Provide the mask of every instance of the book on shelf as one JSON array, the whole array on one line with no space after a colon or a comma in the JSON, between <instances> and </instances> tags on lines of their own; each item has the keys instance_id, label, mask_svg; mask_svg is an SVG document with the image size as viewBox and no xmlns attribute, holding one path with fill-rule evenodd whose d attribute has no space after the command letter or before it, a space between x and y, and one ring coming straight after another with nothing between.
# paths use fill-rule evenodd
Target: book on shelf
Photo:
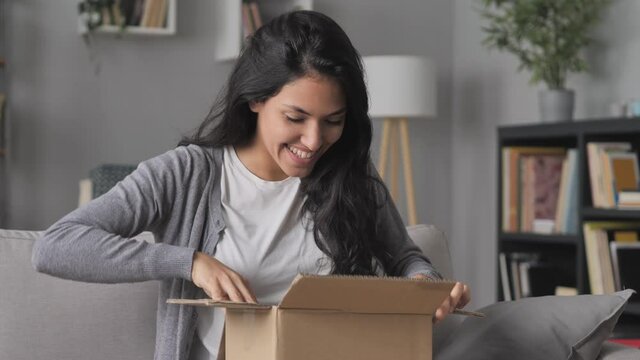
<instances>
[{"instance_id":1,"label":"book on shelf","mask_svg":"<svg viewBox=\"0 0 640 360\"><path fill-rule=\"evenodd\" d=\"M567 149L561 147L516 146L502 148L502 230L506 232L532 231L534 219L547 219L555 221L556 201L558 195L562 166L562 160L566 155Z\"/></svg>"},{"instance_id":2,"label":"book on shelf","mask_svg":"<svg viewBox=\"0 0 640 360\"><path fill-rule=\"evenodd\" d=\"M556 225L554 220L548 219L534 219L532 225L532 231L533 233L544 234L551 234L554 232L555 228Z\"/></svg>"},{"instance_id":3,"label":"book on shelf","mask_svg":"<svg viewBox=\"0 0 640 360\"><path fill-rule=\"evenodd\" d=\"M522 291L520 281L520 275L518 269L518 263L512 257L511 259L512 253L510 257L509 267L509 271L511 283L510 285L512 290L512 296L513 300L518 300L522 298Z\"/></svg>"},{"instance_id":4,"label":"book on shelf","mask_svg":"<svg viewBox=\"0 0 640 360\"><path fill-rule=\"evenodd\" d=\"M102 21L103 25L119 26L124 25L133 27L156 28L162 28L166 27L169 7L169 0L115 0L110 7L105 6L101 9Z\"/></svg>"},{"instance_id":5,"label":"book on shelf","mask_svg":"<svg viewBox=\"0 0 640 360\"><path fill-rule=\"evenodd\" d=\"M588 142L587 149L589 176L593 207L602 208L616 208L617 193L622 190L638 190L638 182L637 169L637 155L632 150L630 142Z\"/></svg>"},{"instance_id":6,"label":"book on shelf","mask_svg":"<svg viewBox=\"0 0 640 360\"><path fill-rule=\"evenodd\" d=\"M639 190L640 174L638 163L638 154L634 152L614 152L609 154L609 164L613 177L613 188L616 194L622 191L635 191Z\"/></svg>"},{"instance_id":7,"label":"book on shelf","mask_svg":"<svg viewBox=\"0 0 640 360\"><path fill-rule=\"evenodd\" d=\"M558 296L574 296L578 295L578 291L577 288L573 287L561 286L557 286L555 289L555 295Z\"/></svg>"},{"instance_id":8,"label":"book on shelf","mask_svg":"<svg viewBox=\"0 0 640 360\"><path fill-rule=\"evenodd\" d=\"M640 244L636 237L636 241L626 241L622 242L618 241L610 241L610 247L616 291L620 291L628 288L640 290L640 260Z\"/></svg>"},{"instance_id":9,"label":"book on shelf","mask_svg":"<svg viewBox=\"0 0 640 360\"><path fill-rule=\"evenodd\" d=\"M245 38L251 35L252 35L255 30L252 19L251 10L248 3L244 2L242 4L242 14L243 34L243 38Z\"/></svg>"},{"instance_id":10,"label":"book on shelf","mask_svg":"<svg viewBox=\"0 0 640 360\"><path fill-rule=\"evenodd\" d=\"M254 28L255 30L259 29L262 25L263 24L258 5L256 2L250 2L249 5L251 12Z\"/></svg>"},{"instance_id":11,"label":"book on shelf","mask_svg":"<svg viewBox=\"0 0 640 360\"><path fill-rule=\"evenodd\" d=\"M511 281L509 275L509 270L507 266L507 254L500 252L499 255L499 264L501 284L503 299L506 301L511 301L512 299Z\"/></svg>"},{"instance_id":12,"label":"book on shelf","mask_svg":"<svg viewBox=\"0 0 640 360\"><path fill-rule=\"evenodd\" d=\"M634 236L629 233L636 232L640 227L640 221L590 221L583 224L583 231L589 281L592 294L609 294L616 291L616 286L614 270L610 248L610 242L618 236L631 242Z\"/></svg>"},{"instance_id":13,"label":"book on shelf","mask_svg":"<svg viewBox=\"0 0 640 360\"><path fill-rule=\"evenodd\" d=\"M640 238L640 225L638 228L624 229L606 229L607 234L607 238L611 241L615 241L621 243L631 243L638 242Z\"/></svg>"},{"instance_id":14,"label":"book on shelf","mask_svg":"<svg viewBox=\"0 0 640 360\"><path fill-rule=\"evenodd\" d=\"M577 149L569 149L566 157L563 162L559 193L556 211L555 228L555 233L576 234L578 229L577 213L578 197L578 181L577 158Z\"/></svg>"},{"instance_id":15,"label":"book on shelf","mask_svg":"<svg viewBox=\"0 0 640 360\"><path fill-rule=\"evenodd\" d=\"M640 191L620 191L618 194L618 208L623 209L636 209L640 210Z\"/></svg>"},{"instance_id":16,"label":"book on shelf","mask_svg":"<svg viewBox=\"0 0 640 360\"><path fill-rule=\"evenodd\" d=\"M562 169L562 165L565 155L547 155L539 154L537 155L526 155L522 156L521 160L519 208L520 212L520 223L519 230L525 232L535 232L550 233L553 231L555 219ZM543 226L533 227L536 223Z\"/></svg>"},{"instance_id":17,"label":"book on shelf","mask_svg":"<svg viewBox=\"0 0 640 360\"><path fill-rule=\"evenodd\" d=\"M566 157L563 153L562 155L542 155L534 156L533 175L534 182L532 187L533 193L533 218L530 222L533 231L538 232L533 227L533 223L537 220L543 223L551 224L545 228L544 232L552 232L556 216L556 212L562 171L562 164Z\"/></svg>"},{"instance_id":18,"label":"book on shelf","mask_svg":"<svg viewBox=\"0 0 640 360\"><path fill-rule=\"evenodd\" d=\"M259 8L257 2L249 2L243 1L242 6L242 14L243 32L244 38L253 34L257 29L261 27L263 23Z\"/></svg>"},{"instance_id":19,"label":"book on shelf","mask_svg":"<svg viewBox=\"0 0 640 360\"><path fill-rule=\"evenodd\" d=\"M554 295L558 287L566 287L572 284L573 282L566 270L551 262L543 260L539 253L521 252L515 252L507 253L501 252L499 255L499 265L501 288L504 301L516 300L527 297L536 296Z\"/></svg>"}]
</instances>

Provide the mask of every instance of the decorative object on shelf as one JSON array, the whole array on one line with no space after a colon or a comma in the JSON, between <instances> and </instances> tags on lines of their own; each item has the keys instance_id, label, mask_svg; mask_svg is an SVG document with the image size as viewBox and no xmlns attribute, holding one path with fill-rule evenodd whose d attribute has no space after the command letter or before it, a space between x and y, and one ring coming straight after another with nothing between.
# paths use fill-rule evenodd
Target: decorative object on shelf
<instances>
[{"instance_id":1,"label":"decorative object on shelf","mask_svg":"<svg viewBox=\"0 0 640 360\"><path fill-rule=\"evenodd\" d=\"M587 64L579 52L591 42L587 32L599 21L599 14L612 0L567 0L559 1L537 0L483 0L484 7L480 11L482 16L488 20L488 25L483 28L487 35L483 43L490 48L507 51L517 56L520 62L519 71L525 69L531 71L531 84L543 82L548 89L539 91L539 104L540 114L542 122L557 121L571 121L573 117L574 101L574 91L565 87L568 74L587 71Z\"/></svg>"},{"instance_id":2,"label":"decorative object on shelf","mask_svg":"<svg viewBox=\"0 0 640 360\"><path fill-rule=\"evenodd\" d=\"M86 36L97 32L106 33L150 35L174 35L176 30L176 0L82 0L78 5L78 33Z\"/></svg>"},{"instance_id":3,"label":"decorative object on shelf","mask_svg":"<svg viewBox=\"0 0 640 360\"><path fill-rule=\"evenodd\" d=\"M398 134L402 151L405 186L409 225L417 224L413 178L410 151L408 123L407 118L414 118L435 117L437 113L437 98L436 90L437 74L434 64L427 58L415 56L371 56L363 58L370 97L370 116L384 118L383 130L378 168L381 178L385 179L387 160L387 153L390 149L391 161L390 187L393 198L397 201L398 189Z\"/></svg>"},{"instance_id":4,"label":"decorative object on shelf","mask_svg":"<svg viewBox=\"0 0 640 360\"><path fill-rule=\"evenodd\" d=\"M627 116L632 117L640 117L640 100L636 99L632 99L631 101L630 99L627 105Z\"/></svg>"},{"instance_id":5,"label":"decorative object on shelf","mask_svg":"<svg viewBox=\"0 0 640 360\"><path fill-rule=\"evenodd\" d=\"M126 23L125 19L121 16L120 10L120 6L116 6L115 0L82 0L78 5L79 20L86 30L83 34L87 34L92 32L104 24L110 23L119 26L120 30L124 30ZM116 12L119 14L116 20Z\"/></svg>"},{"instance_id":6,"label":"decorative object on shelf","mask_svg":"<svg viewBox=\"0 0 640 360\"><path fill-rule=\"evenodd\" d=\"M617 101L610 103L609 108L609 113L611 117L617 118L626 117L627 115L627 104L623 102Z\"/></svg>"}]
</instances>

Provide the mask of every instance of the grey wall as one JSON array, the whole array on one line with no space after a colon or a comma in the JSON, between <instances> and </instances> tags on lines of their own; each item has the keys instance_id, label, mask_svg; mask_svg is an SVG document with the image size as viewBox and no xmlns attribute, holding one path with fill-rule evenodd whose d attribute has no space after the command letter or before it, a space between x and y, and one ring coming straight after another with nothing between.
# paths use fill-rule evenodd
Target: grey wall
<instances>
[{"instance_id":1,"label":"grey wall","mask_svg":"<svg viewBox=\"0 0 640 360\"><path fill-rule=\"evenodd\" d=\"M516 72L518 62L510 54L490 52L481 46L483 36L481 32L482 21L475 11L478 3L470 0L456 0L454 4L453 99L451 150L453 160L452 175L452 239L452 249L456 276L472 285L476 305L488 304L496 299L496 191L496 129L499 125L537 122L537 86L528 85L529 74ZM593 71L590 75L581 74L570 77L568 85L577 91L576 118L581 119L607 115L610 102L640 97L640 27L634 15L640 13L640 2L633 0L618 0L606 13L595 35L600 43L586 52Z\"/></svg>"},{"instance_id":2,"label":"grey wall","mask_svg":"<svg viewBox=\"0 0 640 360\"><path fill-rule=\"evenodd\" d=\"M182 2L178 13L179 35L174 37L130 37L119 39L109 36L99 36L88 46L77 32L76 1L16 1L7 2L8 14L9 64L11 136L9 220L7 228L43 229L76 206L78 198L78 180L87 176L90 169L102 163L135 163L166 151L176 144L181 134L195 127L204 116L227 75L230 67L228 63L215 63L212 59L213 48L210 41L212 26L209 20L212 7L209 1Z\"/></svg>"},{"instance_id":3,"label":"grey wall","mask_svg":"<svg viewBox=\"0 0 640 360\"><path fill-rule=\"evenodd\" d=\"M136 163L174 147L181 134L195 127L204 116L231 69L229 62L216 62L213 57L214 4L206 0L178 1L178 35L173 37L126 37L121 39L100 35L88 46L76 32L76 0L7 0L9 60L12 130L12 148L10 177L9 222L4 226L14 228L43 229L77 206L78 180L87 176L90 169L102 163ZM410 124L419 222L433 223L450 233L450 202L451 74L453 43L452 5L449 1L315 0L314 8L333 17L343 26L362 55L401 54L425 55L434 59L439 69L439 117L428 121L412 120ZM375 121L376 138L373 151L376 158L380 119ZM404 199L399 208L404 213Z\"/></svg>"}]
</instances>

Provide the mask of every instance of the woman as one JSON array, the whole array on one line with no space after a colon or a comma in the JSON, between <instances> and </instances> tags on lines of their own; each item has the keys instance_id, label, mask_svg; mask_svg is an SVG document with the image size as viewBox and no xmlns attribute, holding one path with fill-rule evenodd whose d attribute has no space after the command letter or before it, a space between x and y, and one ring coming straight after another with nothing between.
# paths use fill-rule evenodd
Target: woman
<instances>
[{"instance_id":1,"label":"woman","mask_svg":"<svg viewBox=\"0 0 640 360\"><path fill-rule=\"evenodd\" d=\"M215 310L165 304L167 298L196 298L208 296L214 299L248 302L277 303L297 273L374 275L378 273L419 278L440 278L436 271L409 238L397 212L371 164L369 151L372 132L361 60L346 34L333 20L317 12L301 11L282 15L258 30L248 41L230 77L225 92L193 137L183 140L178 148L140 164L136 171L103 196L69 214L52 226L33 248L33 263L37 270L73 280L100 282L124 282L162 280L158 306L156 359L216 358L224 318ZM469 301L469 288L459 282L435 315L438 320ZM157 244L136 241L133 237L143 231L153 231Z\"/></svg>"}]
</instances>

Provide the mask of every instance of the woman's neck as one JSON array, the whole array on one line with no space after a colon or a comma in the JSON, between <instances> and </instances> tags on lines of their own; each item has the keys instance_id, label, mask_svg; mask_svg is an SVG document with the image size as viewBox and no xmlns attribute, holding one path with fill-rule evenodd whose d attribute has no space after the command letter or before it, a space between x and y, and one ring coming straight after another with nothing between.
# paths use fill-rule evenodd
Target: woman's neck
<instances>
[{"instance_id":1,"label":"woman's neck","mask_svg":"<svg viewBox=\"0 0 640 360\"><path fill-rule=\"evenodd\" d=\"M266 149L254 140L249 143L244 145L239 145L233 146L238 157L245 167L252 173L258 177L266 181L280 181L285 179L289 176L282 171L282 170Z\"/></svg>"}]
</instances>

